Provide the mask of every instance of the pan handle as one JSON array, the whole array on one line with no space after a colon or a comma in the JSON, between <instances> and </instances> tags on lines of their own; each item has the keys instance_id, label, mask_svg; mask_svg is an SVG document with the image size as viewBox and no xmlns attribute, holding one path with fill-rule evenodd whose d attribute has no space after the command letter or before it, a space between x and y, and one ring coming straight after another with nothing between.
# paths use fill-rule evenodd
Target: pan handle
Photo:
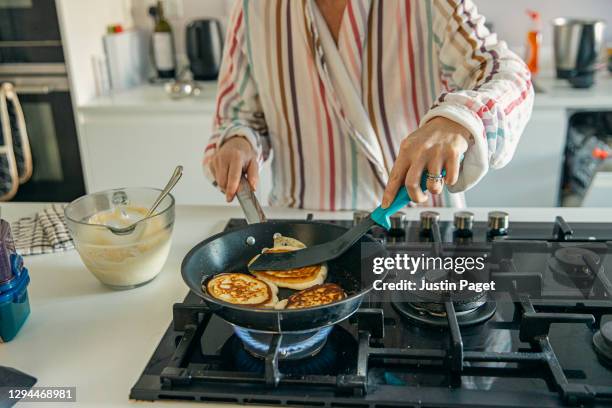
<instances>
[{"instance_id":1,"label":"pan handle","mask_svg":"<svg viewBox=\"0 0 612 408\"><path fill-rule=\"evenodd\" d=\"M237 193L238 200L247 220L248 224L266 222L267 220L262 208L259 203L258 200L247 179L243 176L241 179Z\"/></svg>"}]
</instances>

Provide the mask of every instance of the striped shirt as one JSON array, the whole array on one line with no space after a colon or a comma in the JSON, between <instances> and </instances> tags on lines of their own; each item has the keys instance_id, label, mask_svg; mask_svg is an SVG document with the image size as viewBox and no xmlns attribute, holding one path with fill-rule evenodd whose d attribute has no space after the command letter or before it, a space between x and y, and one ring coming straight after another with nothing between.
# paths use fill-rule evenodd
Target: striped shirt
<instances>
[{"instance_id":1,"label":"striped shirt","mask_svg":"<svg viewBox=\"0 0 612 408\"><path fill-rule=\"evenodd\" d=\"M315 0L238 0L232 12L218 85L217 107L212 137L205 149L204 166L210 176L209 161L225 140L238 134L249 140L263 162L272 156L273 187L270 198L271 205L323 210L371 209L380 203L388 175L397 156L401 140L433 117L442 116L460 123L472 133L475 142L465 154L458 183L439 196L430 197L429 206L461 205L463 192L477 183L489 169L504 167L512 157L532 109L533 93L530 74L525 63L488 31L472 0L348 0L340 28L337 50L374 131L371 141L358 137L338 98L338 85L331 80L328 63L329 57L321 45L321 25L316 23L317 10Z\"/></svg>"}]
</instances>

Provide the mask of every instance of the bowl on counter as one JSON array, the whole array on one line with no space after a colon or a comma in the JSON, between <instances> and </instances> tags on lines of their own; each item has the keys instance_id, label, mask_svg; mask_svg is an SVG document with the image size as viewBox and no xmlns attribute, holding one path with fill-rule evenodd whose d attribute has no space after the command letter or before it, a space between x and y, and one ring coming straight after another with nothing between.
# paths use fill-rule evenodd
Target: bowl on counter
<instances>
[{"instance_id":1,"label":"bowl on counter","mask_svg":"<svg viewBox=\"0 0 612 408\"><path fill-rule=\"evenodd\" d=\"M151 188L124 188L104 191L83 196L69 204L65 210L65 219L77 250L83 262L93 275L104 284L114 289L128 289L144 285L156 277L163 267L169 253L175 216L175 200L171 194L167 195L150 218L142 219L162 190ZM105 226L124 227L136 223L134 230L128 234L118 235Z\"/></svg>"}]
</instances>

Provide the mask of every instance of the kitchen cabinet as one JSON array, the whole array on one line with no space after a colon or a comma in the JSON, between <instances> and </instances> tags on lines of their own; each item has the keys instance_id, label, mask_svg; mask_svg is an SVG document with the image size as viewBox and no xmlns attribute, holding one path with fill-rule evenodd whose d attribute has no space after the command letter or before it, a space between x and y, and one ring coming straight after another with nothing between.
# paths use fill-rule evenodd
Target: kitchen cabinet
<instances>
[{"instance_id":1,"label":"kitchen cabinet","mask_svg":"<svg viewBox=\"0 0 612 408\"><path fill-rule=\"evenodd\" d=\"M214 99L214 89L207 89L200 99L172 101L158 87L147 87L111 97L103 98L79 110L80 145L84 166L86 189L91 192L120 187L155 186L162 188L177 164L184 165L184 174L173 193L179 204L225 204L224 196L205 178L201 164L204 150L212 126ZM269 190L270 171L266 166L262 171L262 183L258 189L259 199L266 203Z\"/></svg>"},{"instance_id":2,"label":"kitchen cabinet","mask_svg":"<svg viewBox=\"0 0 612 408\"><path fill-rule=\"evenodd\" d=\"M204 178L201 163L203 152L211 127L215 103L216 83L205 83L201 97L177 101L171 100L160 86L148 85L112 96L96 98L78 108L80 144L87 192L123 186L162 186L176 164L182 164L185 169L183 179L176 188L175 195L179 202L185 204L225 204L222 195ZM537 94L532 117L525 130L512 161L503 169L491 170L479 184L465 194L469 207L504 207L509 206L534 207L557 206L569 116L577 110L612 110L612 79L602 76L595 87L589 90L574 90L564 81L541 77L537 84L546 92ZM268 162L262 170L257 195L265 204L271 187L271 173Z\"/></svg>"}]
</instances>

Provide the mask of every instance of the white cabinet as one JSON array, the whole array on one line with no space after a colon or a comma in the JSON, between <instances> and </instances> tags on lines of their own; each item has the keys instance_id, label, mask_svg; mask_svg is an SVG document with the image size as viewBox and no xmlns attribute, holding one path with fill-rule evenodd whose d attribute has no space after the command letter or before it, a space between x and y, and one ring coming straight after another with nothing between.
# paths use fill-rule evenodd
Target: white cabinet
<instances>
[{"instance_id":1,"label":"white cabinet","mask_svg":"<svg viewBox=\"0 0 612 408\"><path fill-rule=\"evenodd\" d=\"M185 112L171 111L136 111L128 109L124 112L101 109L88 109L79 113L80 138L87 192L93 192L111 188L144 186L149 187L163 187L175 166L180 164L184 166L184 176L173 192L179 204L225 204L224 197L204 176L201 163L205 146L211 129L212 117L210 113L189 111ZM261 199L266 204L269 187L269 175L267 170L262 176L262 185L257 189Z\"/></svg>"},{"instance_id":2,"label":"white cabinet","mask_svg":"<svg viewBox=\"0 0 612 408\"><path fill-rule=\"evenodd\" d=\"M564 150L565 149L568 117L565 108L535 109L522 137L512 161L504 169L490 170L486 177L476 186L466 193L467 205L473 207L544 207L557 206Z\"/></svg>"}]
</instances>

